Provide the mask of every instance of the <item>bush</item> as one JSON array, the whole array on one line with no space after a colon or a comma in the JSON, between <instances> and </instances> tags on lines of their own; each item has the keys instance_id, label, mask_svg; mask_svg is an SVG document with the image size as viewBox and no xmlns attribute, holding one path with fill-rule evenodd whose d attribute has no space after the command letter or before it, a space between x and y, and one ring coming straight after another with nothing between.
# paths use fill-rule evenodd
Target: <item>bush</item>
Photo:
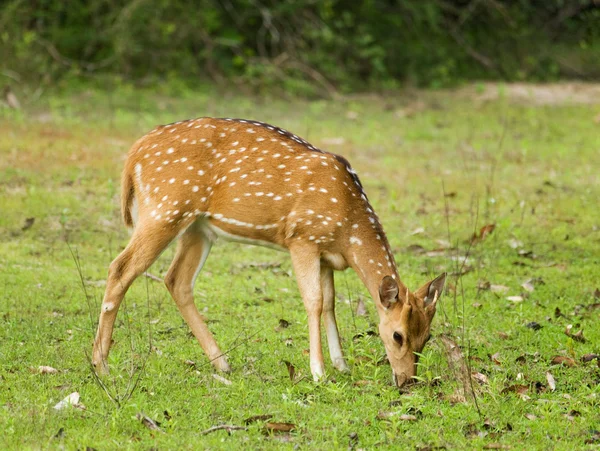
<instances>
[{"instance_id":1,"label":"bush","mask_svg":"<svg viewBox=\"0 0 600 451\"><path fill-rule=\"evenodd\" d=\"M194 3L181 0L99 0L92 2L81 0L61 1L13 0L4 5L0 17L0 68L5 76L47 80L55 80L65 75L111 73L139 82L176 77L187 79L209 79L221 83L229 82L253 90L276 87L289 91L325 95L338 91L368 90L404 82L433 87L448 85L464 79L545 80L563 77L596 78L600 75L599 8L596 0L565 1L561 0L470 0L274 0L261 2L257 0L198 0Z\"/></svg>"}]
</instances>

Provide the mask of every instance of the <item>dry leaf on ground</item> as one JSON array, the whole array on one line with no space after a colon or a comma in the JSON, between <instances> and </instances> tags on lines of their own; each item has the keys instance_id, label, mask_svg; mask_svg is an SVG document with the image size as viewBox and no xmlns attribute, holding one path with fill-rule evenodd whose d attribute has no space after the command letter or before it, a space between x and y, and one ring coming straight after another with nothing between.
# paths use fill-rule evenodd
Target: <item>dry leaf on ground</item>
<instances>
[{"instance_id":1,"label":"dry leaf on ground","mask_svg":"<svg viewBox=\"0 0 600 451\"><path fill-rule=\"evenodd\" d=\"M591 444L600 443L600 431L596 430L594 430L590 432L592 433L592 434L590 438L587 439L583 442L586 444Z\"/></svg>"},{"instance_id":2,"label":"dry leaf on ground","mask_svg":"<svg viewBox=\"0 0 600 451\"><path fill-rule=\"evenodd\" d=\"M485 280L479 280L477 283L477 289L482 291L491 289L491 284L489 281Z\"/></svg>"},{"instance_id":3,"label":"dry leaf on ground","mask_svg":"<svg viewBox=\"0 0 600 451\"><path fill-rule=\"evenodd\" d=\"M466 397L461 393L457 391L455 391L455 392L447 397L448 402L453 405L458 404L462 404L466 403Z\"/></svg>"},{"instance_id":4,"label":"dry leaf on ground","mask_svg":"<svg viewBox=\"0 0 600 451\"><path fill-rule=\"evenodd\" d=\"M275 331L279 331L283 329L287 328L291 325L290 324L287 320L283 319L280 319L278 325L275 329Z\"/></svg>"},{"instance_id":5,"label":"dry leaf on ground","mask_svg":"<svg viewBox=\"0 0 600 451\"><path fill-rule=\"evenodd\" d=\"M417 416L410 414L399 414L399 412L391 412L379 411L376 417L377 419L381 420L385 420L393 417L397 417L399 420L404 421L415 421L417 420Z\"/></svg>"},{"instance_id":6,"label":"dry leaf on ground","mask_svg":"<svg viewBox=\"0 0 600 451\"><path fill-rule=\"evenodd\" d=\"M40 374L54 374L58 373L58 370L50 366L39 366L37 370Z\"/></svg>"},{"instance_id":7,"label":"dry leaf on ground","mask_svg":"<svg viewBox=\"0 0 600 451\"><path fill-rule=\"evenodd\" d=\"M404 421L417 421L417 417L418 416L407 413L400 414L400 412L385 412L381 409L377 414L377 419L380 420L386 420L393 417L397 417L399 420Z\"/></svg>"},{"instance_id":8,"label":"dry leaf on ground","mask_svg":"<svg viewBox=\"0 0 600 451\"><path fill-rule=\"evenodd\" d=\"M148 429L163 432L159 425L161 425L160 424L143 413L141 412L140 412L136 414L136 418L141 421L143 425L147 427Z\"/></svg>"},{"instance_id":9,"label":"dry leaf on ground","mask_svg":"<svg viewBox=\"0 0 600 451\"><path fill-rule=\"evenodd\" d=\"M489 382L487 376L481 373L477 372L473 372L472 375L473 379L477 381L479 383L483 385L484 384L488 384Z\"/></svg>"},{"instance_id":10,"label":"dry leaf on ground","mask_svg":"<svg viewBox=\"0 0 600 451\"><path fill-rule=\"evenodd\" d=\"M21 228L22 231L25 231L32 227L35 221L35 217L29 217L27 218L26 218L22 227Z\"/></svg>"},{"instance_id":11,"label":"dry leaf on ground","mask_svg":"<svg viewBox=\"0 0 600 451\"><path fill-rule=\"evenodd\" d=\"M423 227L416 227L411 233L410 231L410 235L414 235L421 234L425 232L425 228Z\"/></svg>"},{"instance_id":12,"label":"dry leaf on ground","mask_svg":"<svg viewBox=\"0 0 600 451\"><path fill-rule=\"evenodd\" d=\"M556 356L551 359L551 364L555 364L556 365L561 364L568 367L572 367L576 366L576 364L575 360L569 357L563 356Z\"/></svg>"},{"instance_id":13,"label":"dry leaf on ground","mask_svg":"<svg viewBox=\"0 0 600 451\"><path fill-rule=\"evenodd\" d=\"M533 292L535 289L534 285L529 280L522 283L521 286L523 288L528 292Z\"/></svg>"},{"instance_id":14,"label":"dry leaf on ground","mask_svg":"<svg viewBox=\"0 0 600 451\"><path fill-rule=\"evenodd\" d=\"M266 421L272 418L274 416L270 414L262 414L260 415L256 415L249 417L244 420L244 424L248 425L249 424L260 421Z\"/></svg>"},{"instance_id":15,"label":"dry leaf on ground","mask_svg":"<svg viewBox=\"0 0 600 451\"><path fill-rule=\"evenodd\" d=\"M391 412L379 411L377 415L376 416L377 419L382 420L388 419L393 416L397 414L397 412Z\"/></svg>"},{"instance_id":16,"label":"dry leaf on ground","mask_svg":"<svg viewBox=\"0 0 600 451\"><path fill-rule=\"evenodd\" d=\"M546 372L546 378L548 383L548 387L549 387L551 391L555 391L556 387L556 382L553 376L550 372Z\"/></svg>"},{"instance_id":17,"label":"dry leaf on ground","mask_svg":"<svg viewBox=\"0 0 600 451\"><path fill-rule=\"evenodd\" d=\"M519 303L517 302L521 302L525 299L521 296L509 296L505 298L512 302Z\"/></svg>"},{"instance_id":18,"label":"dry leaf on ground","mask_svg":"<svg viewBox=\"0 0 600 451\"><path fill-rule=\"evenodd\" d=\"M418 418L414 415L407 414L403 414L399 416L399 419L402 421L416 421L417 419Z\"/></svg>"},{"instance_id":19,"label":"dry leaf on ground","mask_svg":"<svg viewBox=\"0 0 600 451\"><path fill-rule=\"evenodd\" d=\"M573 340L581 343L585 343L587 341L586 340L583 335L583 330L580 330L572 335L571 331L573 327L570 323L569 325L566 326L565 333L568 337L572 338Z\"/></svg>"},{"instance_id":20,"label":"dry leaf on ground","mask_svg":"<svg viewBox=\"0 0 600 451\"><path fill-rule=\"evenodd\" d=\"M536 331L537 331L544 327L543 326L536 322L530 322L526 324L526 327Z\"/></svg>"},{"instance_id":21,"label":"dry leaf on ground","mask_svg":"<svg viewBox=\"0 0 600 451\"><path fill-rule=\"evenodd\" d=\"M55 411L56 410L61 410L71 406L76 407L82 407L79 403L80 398L80 394L77 392L73 392L66 397L54 406Z\"/></svg>"},{"instance_id":22,"label":"dry leaf on ground","mask_svg":"<svg viewBox=\"0 0 600 451\"><path fill-rule=\"evenodd\" d=\"M529 389L529 387L525 385L519 384L514 384L504 388L501 392L501 394L513 393L522 394L526 393Z\"/></svg>"},{"instance_id":23,"label":"dry leaf on ground","mask_svg":"<svg viewBox=\"0 0 600 451\"><path fill-rule=\"evenodd\" d=\"M474 244L483 240L495 230L496 226L495 224L487 224L481 228L478 234L474 234L471 240L472 243Z\"/></svg>"},{"instance_id":24,"label":"dry leaf on ground","mask_svg":"<svg viewBox=\"0 0 600 451\"><path fill-rule=\"evenodd\" d=\"M291 362L287 361L283 361L287 368L290 380L290 381L294 382L295 380L295 376L296 372L295 367Z\"/></svg>"},{"instance_id":25,"label":"dry leaf on ground","mask_svg":"<svg viewBox=\"0 0 600 451\"><path fill-rule=\"evenodd\" d=\"M289 423L271 422L269 422L265 424L265 431L269 433L283 433L292 431L296 428L295 424Z\"/></svg>"},{"instance_id":26,"label":"dry leaf on ground","mask_svg":"<svg viewBox=\"0 0 600 451\"><path fill-rule=\"evenodd\" d=\"M229 386L232 385L232 382L219 374L213 373L213 375L212 375L214 379L224 384Z\"/></svg>"},{"instance_id":27,"label":"dry leaf on ground","mask_svg":"<svg viewBox=\"0 0 600 451\"><path fill-rule=\"evenodd\" d=\"M600 355L592 353L588 353L590 354L586 354L581 357L582 362L588 362L595 359L600 360Z\"/></svg>"},{"instance_id":28,"label":"dry leaf on ground","mask_svg":"<svg viewBox=\"0 0 600 451\"><path fill-rule=\"evenodd\" d=\"M559 307L556 307L554 313L555 318L559 318L562 317L566 319L568 319L568 317L562 313L562 312Z\"/></svg>"},{"instance_id":29,"label":"dry leaf on ground","mask_svg":"<svg viewBox=\"0 0 600 451\"><path fill-rule=\"evenodd\" d=\"M358 434L356 432L352 432L348 434L349 440L348 450L353 450L356 446L358 444L359 438Z\"/></svg>"},{"instance_id":30,"label":"dry leaf on ground","mask_svg":"<svg viewBox=\"0 0 600 451\"><path fill-rule=\"evenodd\" d=\"M535 286L544 285L546 285L545 284L544 280L540 277L533 277L523 282L521 285L527 292L532 292L535 290Z\"/></svg>"}]
</instances>

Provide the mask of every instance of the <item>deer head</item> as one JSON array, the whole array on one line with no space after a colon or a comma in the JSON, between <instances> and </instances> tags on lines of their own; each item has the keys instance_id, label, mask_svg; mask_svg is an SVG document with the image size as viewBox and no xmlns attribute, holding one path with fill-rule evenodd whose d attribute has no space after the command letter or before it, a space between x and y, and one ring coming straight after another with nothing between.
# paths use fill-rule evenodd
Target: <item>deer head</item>
<instances>
[{"instance_id":1,"label":"deer head","mask_svg":"<svg viewBox=\"0 0 600 451\"><path fill-rule=\"evenodd\" d=\"M415 293L410 293L408 289L402 293L398 284L391 276L385 276L381 282L379 289L379 297L381 302L379 331L393 372L393 381L399 387L412 379L417 373L418 356L430 338L430 325L435 314L437 301L441 295L445 284L446 274L444 273L421 287Z\"/></svg>"}]
</instances>

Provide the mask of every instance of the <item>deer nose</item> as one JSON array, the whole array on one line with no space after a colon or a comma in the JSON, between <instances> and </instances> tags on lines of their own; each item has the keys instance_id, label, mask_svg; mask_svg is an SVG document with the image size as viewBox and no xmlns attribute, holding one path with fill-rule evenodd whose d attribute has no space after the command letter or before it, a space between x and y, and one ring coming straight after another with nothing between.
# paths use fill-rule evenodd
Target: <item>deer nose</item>
<instances>
[{"instance_id":1,"label":"deer nose","mask_svg":"<svg viewBox=\"0 0 600 451\"><path fill-rule=\"evenodd\" d=\"M407 382L408 378L405 373L401 373L400 375L393 373L393 379L395 384L398 388L402 386Z\"/></svg>"}]
</instances>

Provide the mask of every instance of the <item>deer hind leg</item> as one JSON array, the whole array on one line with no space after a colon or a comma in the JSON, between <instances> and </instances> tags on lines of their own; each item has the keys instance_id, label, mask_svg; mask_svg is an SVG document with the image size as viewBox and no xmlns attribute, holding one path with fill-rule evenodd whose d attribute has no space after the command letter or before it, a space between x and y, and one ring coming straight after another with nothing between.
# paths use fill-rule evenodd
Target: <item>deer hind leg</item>
<instances>
[{"instance_id":1,"label":"deer hind leg","mask_svg":"<svg viewBox=\"0 0 600 451\"><path fill-rule=\"evenodd\" d=\"M176 254L165 278L165 283L184 319L213 365L220 371L229 372L230 368L226 359L195 305L193 295L193 289L196 278L204 264L212 246L212 240L202 229L200 225L194 223L179 239Z\"/></svg>"},{"instance_id":2,"label":"deer hind leg","mask_svg":"<svg viewBox=\"0 0 600 451\"><path fill-rule=\"evenodd\" d=\"M321 345L320 324L321 315L323 310L323 295L320 282L320 259L317 249L306 246L290 247L291 258L299 289L302 298L305 306L308 318L309 337L310 347L310 364L311 372L315 381L321 379L324 375L324 366L322 349Z\"/></svg>"},{"instance_id":3,"label":"deer hind leg","mask_svg":"<svg viewBox=\"0 0 600 451\"><path fill-rule=\"evenodd\" d=\"M330 356L333 366L338 370L344 372L349 372L349 368L343 356L335 314L335 294L333 270L332 268L321 263L320 276L321 285L323 296L323 312L324 324L326 331Z\"/></svg>"},{"instance_id":4,"label":"deer hind leg","mask_svg":"<svg viewBox=\"0 0 600 451\"><path fill-rule=\"evenodd\" d=\"M151 265L177 234L177 230L165 229L163 224L145 223L140 223L136 227L130 241L124 250L114 259L109 268L105 294L103 299L97 332L93 348L92 363L99 372L108 373L107 359L111 343L114 324L120 305L127 291L135 279Z\"/></svg>"}]
</instances>

